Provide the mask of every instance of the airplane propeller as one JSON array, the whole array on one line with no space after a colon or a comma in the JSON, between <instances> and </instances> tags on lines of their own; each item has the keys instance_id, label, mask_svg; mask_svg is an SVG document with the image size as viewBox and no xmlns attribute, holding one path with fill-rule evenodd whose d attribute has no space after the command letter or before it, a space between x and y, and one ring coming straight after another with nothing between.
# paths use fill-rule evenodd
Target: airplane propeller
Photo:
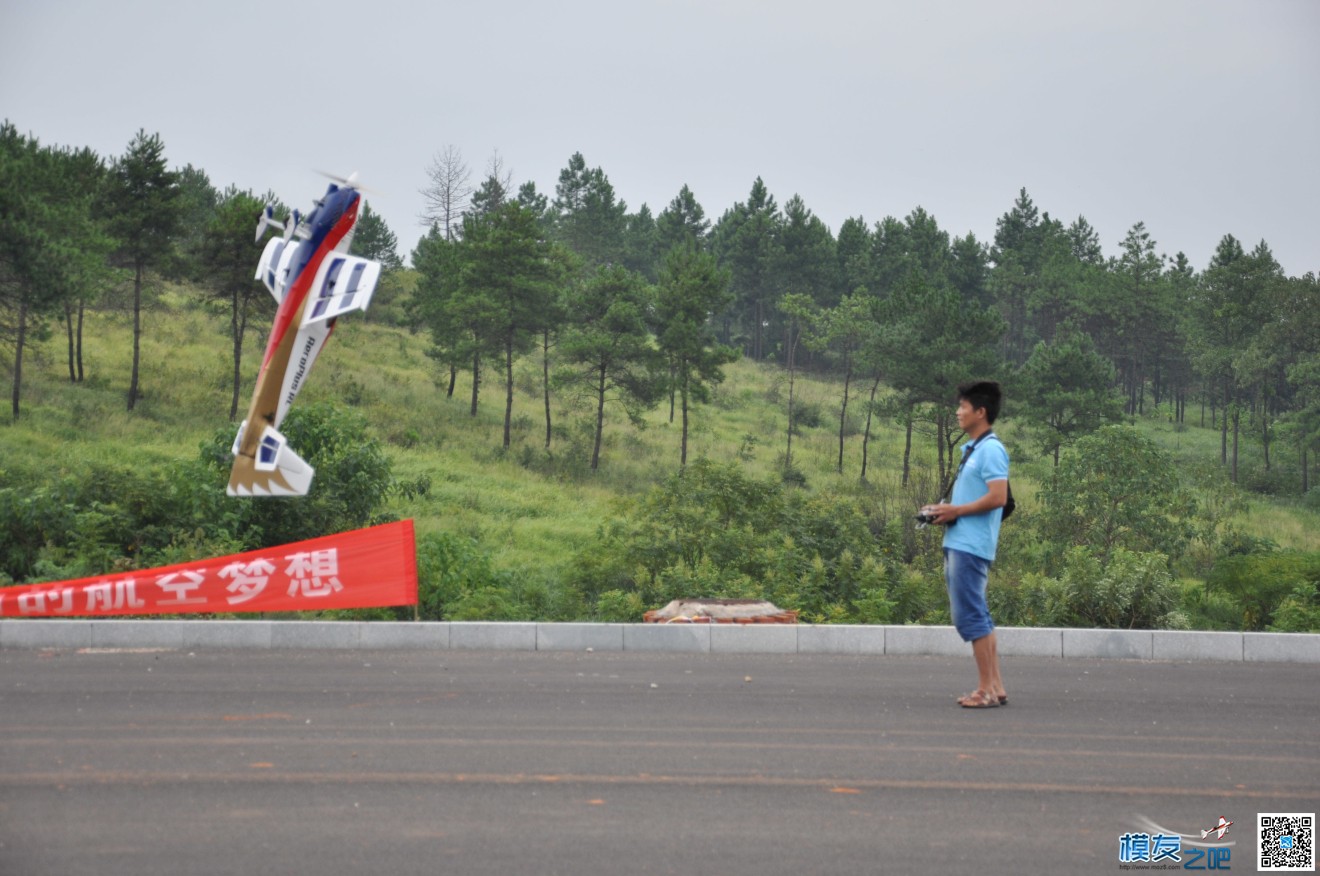
<instances>
[{"instance_id":1,"label":"airplane propeller","mask_svg":"<svg viewBox=\"0 0 1320 876\"><path fill-rule=\"evenodd\" d=\"M357 191L373 194L379 194L379 192L359 184L359 177L356 171L352 172L347 178L338 175L326 172L318 169L316 172L344 187L350 188Z\"/></svg>"}]
</instances>

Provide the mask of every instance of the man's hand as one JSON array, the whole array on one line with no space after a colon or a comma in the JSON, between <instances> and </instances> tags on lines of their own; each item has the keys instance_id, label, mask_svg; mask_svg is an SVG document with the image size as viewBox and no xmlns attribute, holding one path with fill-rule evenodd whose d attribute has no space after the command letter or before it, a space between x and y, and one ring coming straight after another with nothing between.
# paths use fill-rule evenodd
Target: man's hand
<instances>
[{"instance_id":1,"label":"man's hand","mask_svg":"<svg viewBox=\"0 0 1320 876\"><path fill-rule=\"evenodd\" d=\"M941 525L948 525L956 521L959 516L961 516L958 512L958 506L946 503L939 503L922 507L922 513L931 518L933 523Z\"/></svg>"},{"instance_id":2,"label":"man's hand","mask_svg":"<svg viewBox=\"0 0 1320 876\"><path fill-rule=\"evenodd\" d=\"M1007 501L1008 480L1004 479L987 482L988 494L973 502L962 505L955 505L947 503L940 503L924 506L921 512L932 517L935 524L949 525L956 521L959 517L985 513L1004 506Z\"/></svg>"}]
</instances>

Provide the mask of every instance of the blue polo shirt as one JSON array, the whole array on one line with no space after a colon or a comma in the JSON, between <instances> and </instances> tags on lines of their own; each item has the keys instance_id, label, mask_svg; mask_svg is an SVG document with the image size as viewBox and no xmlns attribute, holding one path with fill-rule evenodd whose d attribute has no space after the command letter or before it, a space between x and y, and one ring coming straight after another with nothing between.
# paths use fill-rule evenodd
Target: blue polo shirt
<instances>
[{"instance_id":1,"label":"blue polo shirt","mask_svg":"<svg viewBox=\"0 0 1320 876\"><path fill-rule=\"evenodd\" d=\"M1009 476L1009 456L1002 442L992 433L984 436L967 458L952 488L951 504L960 505L976 501L989 492L988 482L998 480L1007 480ZM942 546L966 552L990 561L994 561L1002 516L1002 507L985 513L960 517L955 524L946 528ZM961 446L964 456L973 442L968 442Z\"/></svg>"}]
</instances>

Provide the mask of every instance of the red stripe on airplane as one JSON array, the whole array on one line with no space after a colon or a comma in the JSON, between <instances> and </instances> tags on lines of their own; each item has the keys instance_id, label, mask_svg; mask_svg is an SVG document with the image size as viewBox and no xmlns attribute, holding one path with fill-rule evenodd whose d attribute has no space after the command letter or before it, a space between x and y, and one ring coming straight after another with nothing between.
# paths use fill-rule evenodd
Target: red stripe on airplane
<instances>
[{"instance_id":1,"label":"red stripe on airplane","mask_svg":"<svg viewBox=\"0 0 1320 876\"><path fill-rule=\"evenodd\" d=\"M361 197L354 199L351 207L345 211L328 233L321 245L296 278L280 306L264 358L261 371L265 370L273 354L292 325L294 318L298 313L325 256L338 245L355 223L357 210Z\"/></svg>"}]
</instances>

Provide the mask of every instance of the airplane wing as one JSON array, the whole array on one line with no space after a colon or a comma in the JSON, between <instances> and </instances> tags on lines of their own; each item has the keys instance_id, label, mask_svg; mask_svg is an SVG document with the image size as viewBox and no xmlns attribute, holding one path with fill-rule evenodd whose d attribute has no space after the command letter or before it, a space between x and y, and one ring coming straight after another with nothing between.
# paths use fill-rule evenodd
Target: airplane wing
<instances>
[{"instance_id":1,"label":"airplane wing","mask_svg":"<svg viewBox=\"0 0 1320 876\"><path fill-rule=\"evenodd\" d=\"M301 244L297 241L280 238L273 238L268 241L259 262L255 278L261 280L271 293L278 305L282 302L287 292L289 276L294 256Z\"/></svg>"},{"instance_id":2,"label":"airplane wing","mask_svg":"<svg viewBox=\"0 0 1320 876\"><path fill-rule=\"evenodd\" d=\"M332 251L323 260L313 282L304 314L302 325L307 326L313 323L329 321L349 311L367 309L381 273L381 264L369 260Z\"/></svg>"}]
</instances>

